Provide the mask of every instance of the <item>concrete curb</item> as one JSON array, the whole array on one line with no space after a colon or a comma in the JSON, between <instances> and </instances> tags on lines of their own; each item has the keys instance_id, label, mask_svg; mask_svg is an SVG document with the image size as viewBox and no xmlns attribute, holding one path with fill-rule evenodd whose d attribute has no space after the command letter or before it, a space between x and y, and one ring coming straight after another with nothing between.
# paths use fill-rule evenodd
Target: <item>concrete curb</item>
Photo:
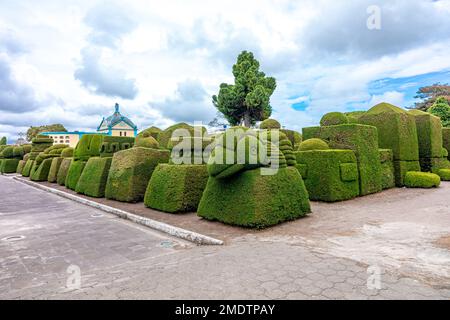
<instances>
[{"instance_id":1,"label":"concrete curb","mask_svg":"<svg viewBox=\"0 0 450 320\"><path fill-rule=\"evenodd\" d=\"M74 201L115 215L121 218L126 219L139 224L168 234L175 237L193 242L200 245L223 245L223 241L214 238L177 227L151 219L143 217L115 208L105 205L52 188L40 184L32 181L23 179L17 176L13 176L12 179L31 186Z\"/></svg>"}]
</instances>

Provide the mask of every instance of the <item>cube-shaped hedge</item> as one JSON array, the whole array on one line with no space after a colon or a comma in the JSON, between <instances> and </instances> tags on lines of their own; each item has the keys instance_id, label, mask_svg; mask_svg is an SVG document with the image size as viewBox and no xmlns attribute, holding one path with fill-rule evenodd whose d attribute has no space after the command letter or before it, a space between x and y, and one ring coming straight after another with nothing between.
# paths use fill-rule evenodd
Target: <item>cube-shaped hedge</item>
<instances>
[{"instance_id":1,"label":"cube-shaped hedge","mask_svg":"<svg viewBox=\"0 0 450 320\"><path fill-rule=\"evenodd\" d=\"M107 136L104 136L100 151L100 156L103 157L112 157L114 153L118 152L119 151L128 149L132 147L133 147L135 141L134 137Z\"/></svg>"},{"instance_id":2,"label":"cube-shaped hedge","mask_svg":"<svg viewBox=\"0 0 450 320\"><path fill-rule=\"evenodd\" d=\"M316 150L312 151L307 151L295 152L299 169L306 187L308 191L310 200L330 202L341 201L355 198L360 195L359 186L359 176L356 156L354 152L350 150Z\"/></svg>"},{"instance_id":3,"label":"cube-shaped hedge","mask_svg":"<svg viewBox=\"0 0 450 320\"><path fill-rule=\"evenodd\" d=\"M0 168L1 173L15 173L17 170L18 165L20 160L18 159L13 158L9 159L2 159L2 162Z\"/></svg>"},{"instance_id":4,"label":"cube-shaped hedge","mask_svg":"<svg viewBox=\"0 0 450 320\"><path fill-rule=\"evenodd\" d=\"M78 181L75 191L78 193L84 194L88 196L100 198L104 197L105 193L106 184L112 160L112 157L91 157L87 162Z\"/></svg>"},{"instance_id":5,"label":"cube-shaped hedge","mask_svg":"<svg viewBox=\"0 0 450 320\"><path fill-rule=\"evenodd\" d=\"M29 177L30 175L30 173L35 161L30 157L30 159L28 159L22 171L22 176L25 177Z\"/></svg>"},{"instance_id":6,"label":"cube-shaped hedge","mask_svg":"<svg viewBox=\"0 0 450 320\"><path fill-rule=\"evenodd\" d=\"M219 221L228 224L251 228L264 228L305 216L311 212L307 191L298 170L294 167L280 168L275 175L261 175L261 169L248 170L225 179L217 179L210 176L198 207L198 215L208 220Z\"/></svg>"},{"instance_id":7,"label":"cube-shaped hedge","mask_svg":"<svg viewBox=\"0 0 450 320\"><path fill-rule=\"evenodd\" d=\"M447 158L450 160L450 128L443 128L442 130L443 142L443 146L448 152Z\"/></svg>"},{"instance_id":8,"label":"cube-shaped hedge","mask_svg":"<svg viewBox=\"0 0 450 320\"><path fill-rule=\"evenodd\" d=\"M64 186L66 181L67 175L70 167L73 160L73 158L63 158L63 159L59 168L57 176L57 181L58 185L60 185Z\"/></svg>"},{"instance_id":9,"label":"cube-shaped hedge","mask_svg":"<svg viewBox=\"0 0 450 320\"><path fill-rule=\"evenodd\" d=\"M333 149L346 149L353 150L357 158L359 173L360 195L366 195L382 191L381 180L381 168L378 147L378 140L377 129L372 126L357 124L343 124L343 125L303 128L303 139L306 140L314 138L318 138L323 140Z\"/></svg>"},{"instance_id":10,"label":"cube-shaped hedge","mask_svg":"<svg viewBox=\"0 0 450 320\"><path fill-rule=\"evenodd\" d=\"M43 160L39 165L37 161L35 161L35 162L30 173L30 179L33 181L47 181L49 173L53 158L48 158Z\"/></svg>"},{"instance_id":11,"label":"cube-shaped hedge","mask_svg":"<svg viewBox=\"0 0 450 320\"><path fill-rule=\"evenodd\" d=\"M145 206L162 211L172 213L196 211L206 185L209 176L207 170L206 165L181 165L159 164L154 171L148 185L144 200Z\"/></svg>"},{"instance_id":12,"label":"cube-shaped hedge","mask_svg":"<svg viewBox=\"0 0 450 320\"><path fill-rule=\"evenodd\" d=\"M65 185L66 187L72 190L75 190L78 182L80 178L87 161L79 160L73 160L71 163L66 176Z\"/></svg>"},{"instance_id":13,"label":"cube-shaped hedge","mask_svg":"<svg viewBox=\"0 0 450 320\"><path fill-rule=\"evenodd\" d=\"M413 110L408 113L413 115L416 123L417 132L419 147L419 158L440 158L442 155L443 138L442 137L442 126L440 118L437 117L429 113L418 110Z\"/></svg>"},{"instance_id":14,"label":"cube-shaped hedge","mask_svg":"<svg viewBox=\"0 0 450 320\"><path fill-rule=\"evenodd\" d=\"M387 103L382 103L373 107L359 118L359 123L375 126L378 130L378 135L379 147L385 149L392 149L395 162L396 161L419 161L419 147L417 133L416 122L414 116L402 109Z\"/></svg>"},{"instance_id":15,"label":"cube-shaped hedge","mask_svg":"<svg viewBox=\"0 0 450 320\"><path fill-rule=\"evenodd\" d=\"M100 156L100 152L103 141L105 136L98 134L87 134L82 136L74 150L74 160L80 160L87 161L91 157Z\"/></svg>"},{"instance_id":16,"label":"cube-shaped hedge","mask_svg":"<svg viewBox=\"0 0 450 320\"><path fill-rule=\"evenodd\" d=\"M137 202L142 201L150 178L156 166L160 163L166 163L169 161L170 153L168 150L163 150L137 147L126 150L120 151L114 154L107 182L105 193L106 198L126 202Z\"/></svg>"},{"instance_id":17,"label":"cube-shaped hedge","mask_svg":"<svg viewBox=\"0 0 450 320\"><path fill-rule=\"evenodd\" d=\"M393 158L392 150L390 149L379 149L380 157L381 168L382 172L381 177L381 181L383 190L388 189L395 187L395 174Z\"/></svg>"},{"instance_id":18,"label":"cube-shaped hedge","mask_svg":"<svg viewBox=\"0 0 450 320\"><path fill-rule=\"evenodd\" d=\"M55 157L57 158L53 158L52 161L49 172L47 181L52 183L56 183L59 169L63 160L63 158L61 157Z\"/></svg>"}]
</instances>

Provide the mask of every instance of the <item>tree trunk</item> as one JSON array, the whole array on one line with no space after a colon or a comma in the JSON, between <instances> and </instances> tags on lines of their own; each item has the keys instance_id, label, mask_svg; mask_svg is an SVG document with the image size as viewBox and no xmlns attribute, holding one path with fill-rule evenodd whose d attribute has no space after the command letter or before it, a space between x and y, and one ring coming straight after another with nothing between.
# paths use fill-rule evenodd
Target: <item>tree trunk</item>
<instances>
[{"instance_id":1,"label":"tree trunk","mask_svg":"<svg viewBox=\"0 0 450 320\"><path fill-rule=\"evenodd\" d=\"M250 128L251 126L250 112L248 111L247 110L244 114L244 126Z\"/></svg>"}]
</instances>

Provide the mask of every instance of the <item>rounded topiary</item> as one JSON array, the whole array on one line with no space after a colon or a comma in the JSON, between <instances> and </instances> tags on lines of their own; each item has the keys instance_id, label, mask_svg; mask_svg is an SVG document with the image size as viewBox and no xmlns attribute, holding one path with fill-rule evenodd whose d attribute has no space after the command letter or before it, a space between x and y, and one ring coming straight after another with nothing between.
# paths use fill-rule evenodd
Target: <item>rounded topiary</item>
<instances>
[{"instance_id":1,"label":"rounded topiary","mask_svg":"<svg viewBox=\"0 0 450 320\"><path fill-rule=\"evenodd\" d=\"M272 129L281 129L281 125L277 120L273 119L268 119L261 122L260 127L260 129L267 129L265 130Z\"/></svg>"},{"instance_id":2,"label":"rounded topiary","mask_svg":"<svg viewBox=\"0 0 450 320\"><path fill-rule=\"evenodd\" d=\"M27 154L31 152L32 146L31 144L26 144L28 145L22 145L21 147L23 148L24 152L24 154Z\"/></svg>"},{"instance_id":3,"label":"rounded topiary","mask_svg":"<svg viewBox=\"0 0 450 320\"><path fill-rule=\"evenodd\" d=\"M2 152L2 156L5 158L13 158L14 154L14 147L10 146L9 146L5 148L4 148Z\"/></svg>"},{"instance_id":4,"label":"rounded topiary","mask_svg":"<svg viewBox=\"0 0 450 320\"><path fill-rule=\"evenodd\" d=\"M300 151L304 151L323 150L329 150L330 148L326 142L322 140L317 138L313 138L313 139L306 140L302 142L299 146L298 150Z\"/></svg>"},{"instance_id":5,"label":"rounded topiary","mask_svg":"<svg viewBox=\"0 0 450 320\"><path fill-rule=\"evenodd\" d=\"M66 158L74 157L73 156L74 149L71 147L66 147L68 148L64 148L61 153L61 157Z\"/></svg>"},{"instance_id":6,"label":"rounded topiary","mask_svg":"<svg viewBox=\"0 0 450 320\"><path fill-rule=\"evenodd\" d=\"M135 143L135 147L141 147L148 148L157 149L159 148L159 144L157 140L153 137L152 136L149 136L145 137L137 137Z\"/></svg>"},{"instance_id":7,"label":"rounded topiary","mask_svg":"<svg viewBox=\"0 0 450 320\"><path fill-rule=\"evenodd\" d=\"M404 182L406 187L411 188L428 188L439 187L441 180L440 176L436 174L424 172L423 172L410 171L406 173Z\"/></svg>"},{"instance_id":8,"label":"rounded topiary","mask_svg":"<svg viewBox=\"0 0 450 320\"><path fill-rule=\"evenodd\" d=\"M332 113L325 114L322 118L320 122L321 126L330 126L337 125L346 124L350 123L348 118L345 114L338 112L330 112Z\"/></svg>"},{"instance_id":9,"label":"rounded topiary","mask_svg":"<svg viewBox=\"0 0 450 320\"><path fill-rule=\"evenodd\" d=\"M442 157L447 158L448 158L448 156L449 154L447 149L446 148L442 148Z\"/></svg>"},{"instance_id":10,"label":"rounded topiary","mask_svg":"<svg viewBox=\"0 0 450 320\"><path fill-rule=\"evenodd\" d=\"M450 181L450 169L440 169L438 172L438 174L440 177L442 181Z\"/></svg>"},{"instance_id":11,"label":"rounded topiary","mask_svg":"<svg viewBox=\"0 0 450 320\"><path fill-rule=\"evenodd\" d=\"M24 153L24 148L20 146L16 146L18 147L14 147L13 152L13 156L16 158L22 158L24 156L25 152Z\"/></svg>"}]
</instances>

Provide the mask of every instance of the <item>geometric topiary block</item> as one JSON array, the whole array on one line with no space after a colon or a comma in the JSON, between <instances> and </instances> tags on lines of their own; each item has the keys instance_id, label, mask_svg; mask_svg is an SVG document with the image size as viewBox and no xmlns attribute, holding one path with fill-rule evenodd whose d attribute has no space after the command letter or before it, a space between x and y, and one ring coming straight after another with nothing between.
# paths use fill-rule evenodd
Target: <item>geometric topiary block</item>
<instances>
[{"instance_id":1,"label":"geometric topiary block","mask_svg":"<svg viewBox=\"0 0 450 320\"><path fill-rule=\"evenodd\" d=\"M52 161L49 172L47 181L52 183L56 183L57 181L58 172L63 159L62 157L56 157L58 158L53 158Z\"/></svg>"},{"instance_id":2,"label":"geometric topiary block","mask_svg":"<svg viewBox=\"0 0 450 320\"><path fill-rule=\"evenodd\" d=\"M439 176L435 174L431 173L419 172L409 171L405 176L405 186L409 188L430 188L439 187L441 181Z\"/></svg>"},{"instance_id":3,"label":"geometric topiary block","mask_svg":"<svg viewBox=\"0 0 450 320\"><path fill-rule=\"evenodd\" d=\"M16 171L20 160L18 159L3 159L2 162L0 169L1 173L15 173Z\"/></svg>"},{"instance_id":4,"label":"geometric topiary block","mask_svg":"<svg viewBox=\"0 0 450 320\"><path fill-rule=\"evenodd\" d=\"M66 188L68 188L72 190L75 190L79 179L87 162L88 161L78 160L73 160L71 164L67 173L65 184Z\"/></svg>"},{"instance_id":5,"label":"geometric topiary block","mask_svg":"<svg viewBox=\"0 0 450 320\"><path fill-rule=\"evenodd\" d=\"M26 161L24 160L20 160L16 170L16 173L21 174L24 167L26 163Z\"/></svg>"},{"instance_id":6,"label":"geometric topiary block","mask_svg":"<svg viewBox=\"0 0 450 320\"><path fill-rule=\"evenodd\" d=\"M440 118L437 117L429 113L418 110L413 110L408 113L413 115L416 123L418 140L419 146L419 158L440 158L442 155L442 149L443 145L442 136L442 126Z\"/></svg>"},{"instance_id":7,"label":"geometric topiary block","mask_svg":"<svg viewBox=\"0 0 450 320\"><path fill-rule=\"evenodd\" d=\"M166 212L172 213L196 211L209 177L206 165L179 165L159 164L154 171L150 180L145 194L144 203L147 207Z\"/></svg>"},{"instance_id":8,"label":"geometric topiary block","mask_svg":"<svg viewBox=\"0 0 450 320\"><path fill-rule=\"evenodd\" d=\"M112 160L112 157L91 157L87 162L81 175L76 186L75 192L83 194L93 197L100 198L104 197L105 193L106 184Z\"/></svg>"},{"instance_id":9,"label":"geometric topiary block","mask_svg":"<svg viewBox=\"0 0 450 320\"><path fill-rule=\"evenodd\" d=\"M310 200L330 202L340 201L352 199L359 196L359 177L356 157L354 152L350 150L318 150L314 151L309 151L295 152L303 180L308 191Z\"/></svg>"},{"instance_id":10,"label":"geometric topiary block","mask_svg":"<svg viewBox=\"0 0 450 320\"><path fill-rule=\"evenodd\" d=\"M438 174L440 177L442 182L443 181L450 181L450 169L441 169L435 174Z\"/></svg>"},{"instance_id":11,"label":"geometric topiary block","mask_svg":"<svg viewBox=\"0 0 450 320\"><path fill-rule=\"evenodd\" d=\"M38 166L37 162L35 162L30 173L30 179L33 181L47 181L48 177L48 176L52 162L52 158L50 158L43 160Z\"/></svg>"},{"instance_id":12,"label":"geometric topiary block","mask_svg":"<svg viewBox=\"0 0 450 320\"><path fill-rule=\"evenodd\" d=\"M401 187L405 186L405 182L404 181L406 173L410 171L417 172L421 170L421 169L419 161L394 161L395 177L395 182L396 186Z\"/></svg>"},{"instance_id":13,"label":"geometric topiary block","mask_svg":"<svg viewBox=\"0 0 450 320\"><path fill-rule=\"evenodd\" d=\"M142 201L150 178L154 170L159 163L168 163L171 151L138 147L133 148L117 152L114 154L107 182L105 193L106 198L126 202L137 202Z\"/></svg>"},{"instance_id":14,"label":"geometric topiary block","mask_svg":"<svg viewBox=\"0 0 450 320\"><path fill-rule=\"evenodd\" d=\"M35 161L31 159L29 159L26 163L22 171L22 176L25 177L29 177L30 175L30 173Z\"/></svg>"},{"instance_id":15,"label":"geometric topiary block","mask_svg":"<svg viewBox=\"0 0 450 320\"><path fill-rule=\"evenodd\" d=\"M100 156L100 152L104 137L104 135L96 134L87 134L82 136L74 150L74 160L80 160L87 161L91 157Z\"/></svg>"},{"instance_id":16,"label":"geometric topiary block","mask_svg":"<svg viewBox=\"0 0 450 320\"><path fill-rule=\"evenodd\" d=\"M392 149L395 162L396 161L415 161L419 160L419 147L415 117L402 109L387 103L382 103L375 106L360 117L357 121L360 123L377 127L378 131L379 147L386 149Z\"/></svg>"},{"instance_id":17,"label":"geometric topiary block","mask_svg":"<svg viewBox=\"0 0 450 320\"><path fill-rule=\"evenodd\" d=\"M450 153L450 128L444 128L442 129L443 143L443 147ZM450 155L449 153L448 156L448 160L450 160Z\"/></svg>"},{"instance_id":18,"label":"geometric topiary block","mask_svg":"<svg viewBox=\"0 0 450 320\"><path fill-rule=\"evenodd\" d=\"M307 191L300 175L295 167L280 168L275 175L261 175L261 169L248 170L225 179L217 179L213 177L209 177L206 187L198 207L198 215L208 220L219 221L228 224L251 228L263 228L275 225L285 221L293 220L304 216L311 212Z\"/></svg>"},{"instance_id":19,"label":"geometric topiary block","mask_svg":"<svg viewBox=\"0 0 450 320\"><path fill-rule=\"evenodd\" d=\"M135 142L135 138L131 137L109 136L104 136L102 146L101 144L100 155L102 157L112 157L114 153L119 151L128 149L132 147L134 147L133 146Z\"/></svg>"},{"instance_id":20,"label":"geometric topiary block","mask_svg":"<svg viewBox=\"0 0 450 320\"><path fill-rule=\"evenodd\" d=\"M314 138L318 138L323 140L333 149L346 149L353 150L357 158L359 173L360 195L366 195L382 191L381 180L381 168L378 147L378 140L377 129L372 126L357 124L343 124L343 125L303 128L303 137L304 141Z\"/></svg>"},{"instance_id":21,"label":"geometric topiary block","mask_svg":"<svg viewBox=\"0 0 450 320\"><path fill-rule=\"evenodd\" d=\"M71 165L73 158L63 158L63 159L59 168L57 176L57 181L58 185L65 186L66 178L67 178L67 174Z\"/></svg>"},{"instance_id":22,"label":"geometric topiary block","mask_svg":"<svg viewBox=\"0 0 450 320\"><path fill-rule=\"evenodd\" d=\"M395 187L395 172L394 167L392 150L390 149L379 149L380 156L381 170L382 172L381 177L381 181L383 190L388 189Z\"/></svg>"}]
</instances>

